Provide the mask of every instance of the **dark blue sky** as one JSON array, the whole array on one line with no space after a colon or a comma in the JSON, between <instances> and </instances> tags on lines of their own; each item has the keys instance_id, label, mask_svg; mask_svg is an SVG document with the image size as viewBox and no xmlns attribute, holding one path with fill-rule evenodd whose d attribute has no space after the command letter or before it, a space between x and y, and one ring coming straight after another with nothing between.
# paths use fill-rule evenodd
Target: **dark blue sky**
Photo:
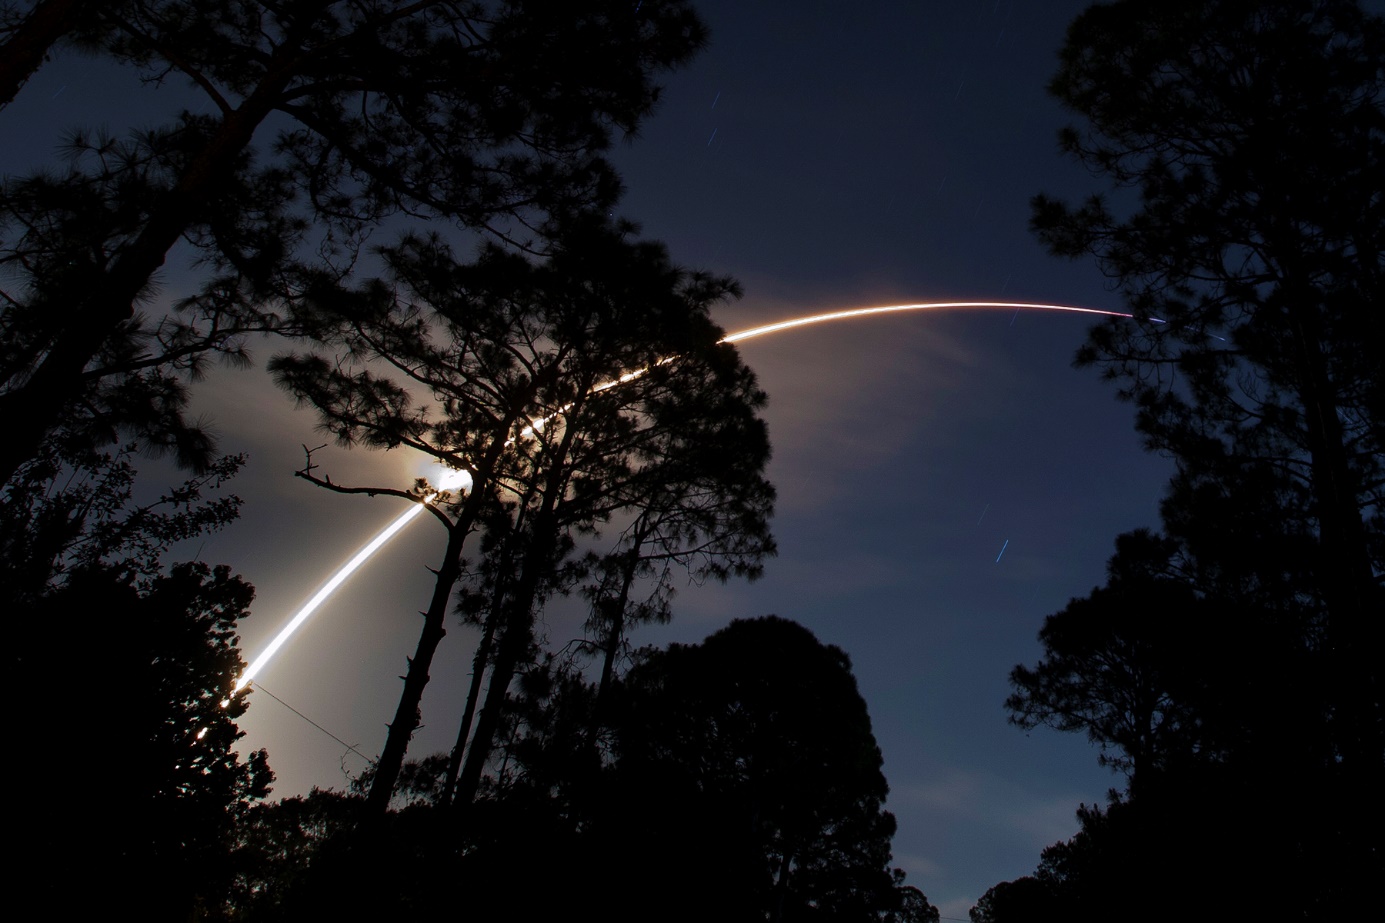
<instances>
[{"instance_id":1,"label":"dark blue sky","mask_svg":"<svg viewBox=\"0 0 1385 923\"><path fill-rule=\"evenodd\" d=\"M959 917L988 886L1032 871L1042 846L1076 831L1073 809L1117 784L1081 737L1010 728L1002 708L1010 667L1037 657L1035 635L1044 616L1099 582L1116 533L1155 521L1167 463L1141 453L1131 414L1094 373L1069 366L1089 321L1048 314L979 313L875 318L790 333L741 347L769 393L781 553L758 585L689 590L670 636L693 641L733 616L772 612L801 621L851 655L883 749L898 823L895 858L947 916ZM944 299L1039 300L1120 309L1094 265L1049 258L1027 230L1028 199L1039 190L1079 197L1096 189L1084 171L1058 155L1055 133L1068 119L1044 92L1067 24L1086 3L984 1L965 4L701 4L714 32L711 49L671 83L659 114L620 159L629 190L624 209L688 265L733 273L745 283L747 298L721 315L728 329L801 313L864 305Z\"/></svg>"},{"instance_id":2,"label":"dark blue sky","mask_svg":"<svg viewBox=\"0 0 1385 923\"><path fill-rule=\"evenodd\" d=\"M1117 783L1080 737L1008 727L1002 707L1010 667L1037 658L1035 635L1044 616L1099 582L1116 533L1154 522L1168 463L1141 453L1130 413L1094 373L1069 367L1088 322L1077 316L979 312L873 318L747 342L742 351L769 393L780 554L757 584L682 588L671 625L636 641L699 640L733 618L773 612L799 621L850 654L882 748L897 821L896 861L948 917L960 917L988 886L1032 871L1041 847L1076 830L1073 810ZM1065 0L979 0L973 3L701 2L713 43L688 69L670 77L657 115L616 156L629 190L620 209L687 266L736 275L747 296L718 314L728 330L800 314L877 304L948 299L1039 300L1120 309L1092 264L1051 260L1026 230L1028 198L1039 190L1076 196L1093 189L1090 178L1058 155L1054 135L1066 117L1043 93L1067 22L1087 4ZM340 561L402 509L395 500L326 495L290 475L301 462L300 444L324 442L260 372L216 371L199 394L228 451L250 452L251 464L234 489L247 500L243 520L199 549L204 560L234 564L259 590L254 616L242 626L245 651L252 655ZM349 584L261 677L264 687L369 755L380 749L430 586L443 535L425 517ZM152 93L77 58L61 58L39 73L4 115L7 170L23 170L51 156L60 128L104 123L117 132L139 122L125 103ZM263 694L244 720L249 747L268 747L281 796L338 784L363 761ZM469 668L470 637L454 627L434 667L414 756L450 746ZM317 458L338 482L408 484L417 459L334 450ZM546 618L555 645L576 635L582 613L558 605Z\"/></svg>"}]
</instances>

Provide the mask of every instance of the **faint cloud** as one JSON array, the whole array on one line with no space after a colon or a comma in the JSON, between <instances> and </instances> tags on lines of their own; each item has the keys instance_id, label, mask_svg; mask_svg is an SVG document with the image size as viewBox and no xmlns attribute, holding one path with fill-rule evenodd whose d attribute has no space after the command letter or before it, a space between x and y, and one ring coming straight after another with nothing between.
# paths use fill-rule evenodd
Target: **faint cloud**
<instances>
[{"instance_id":1,"label":"faint cloud","mask_svg":"<svg viewBox=\"0 0 1385 923\"><path fill-rule=\"evenodd\" d=\"M977 361L975 353L937 322L946 315L887 315L788 331L741 344L742 359L756 372L770 400L765 415L775 452L770 475L780 491L780 509L811 509L825 505L854 488L863 471L897 460L898 453L941 416L955 416L955 394ZM810 304L759 300L754 314L725 325L731 331L783 319L872 304L903 303L906 299L856 297ZM941 450L947 439L932 442Z\"/></svg>"},{"instance_id":2,"label":"faint cloud","mask_svg":"<svg viewBox=\"0 0 1385 923\"><path fill-rule=\"evenodd\" d=\"M915 879L926 878L934 879L943 877L944 873L942 865L934 860L923 856L913 855L894 856L892 864L906 872L906 877Z\"/></svg>"},{"instance_id":3,"label":"faint cloud","mask_svg":"<svg viewBox=\"0 0 1385 923\"><path fill-rule=\"evenodd\" d=\"M1085 799L1074 794L1034 801L1008 811L1001 820L1007 825L1028 835L1030 840L1042 848L1057 842L1069 839L1077 832L1078 823L1075 818L1076 806Z\"/></svg>"},{"instance_id":4,"label":"faint cloud","mask_svg":"<svg viewBox=\"0 0 1385 923\"><path fill-rule=\"evenodd\" d=\"M912 805L971 816L975 814L975 806L981 802L983 793L982 780L980 774L969 774L958 770L950 773L946 779L926 783L910 785L892 790L891 799L894 803L906 802Z\"/></svg>"},{"instance_id":5,"label":"faint cloud","mask_svg":"<svg viewBox=\"0 0 1385 923\"><path fill-rule=\"evenodd\" d=\"M1064 792L1059 794L1035 792L987 770L970 770L953 768L944 771L936 781L892 786L891 800L894 805L942 815L938 820L963 821L969 824L1006 831L1008 839L1021 839L1037 852L1050 844L1073 837L1078 827L1074 812L1080 803L1092 800L1090 793Z\"/></svg>"},{"instance_id":6,"label":"faint cloud","mask_svg":"<svg viewBox=\"0 0 1385 923\"><path fill-rule=\"evenodd\" d=\"M810 593L819 591L837 594L859 589L875 590L896 585L910 577L909 568L897 560L887 560L871 553L842 549L839 554L813 560L777 559L766 565L775 569L777 578Z\"/></svg>"},{"instance_id":7,"label":"faint cloud","mask_svg":"<svg viewBox=\"0 0 1385 923\"><path fill-rule=\"evenodd\" d=\"M942 919L948 920L969 920L969 910L974 906L974 901L967 899L954 899L937 905Z\"/></svg>"}]
</instances>

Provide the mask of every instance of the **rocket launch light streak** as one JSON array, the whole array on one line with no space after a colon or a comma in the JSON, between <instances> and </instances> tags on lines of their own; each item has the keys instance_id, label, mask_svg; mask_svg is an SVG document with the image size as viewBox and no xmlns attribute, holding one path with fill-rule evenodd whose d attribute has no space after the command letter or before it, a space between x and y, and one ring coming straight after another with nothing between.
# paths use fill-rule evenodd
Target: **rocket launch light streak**
<instances>
[{"instance_id":1,"label":"rocket launch light streak","mask_svg":"<svg viewBox=\"0 0 1385 923\"><path fill-rule=\"evenodd\" d=\"M934 310L997 309L1033 310L1131 318L1130 313L1045 303L983 301L979 302L933 302L870 307L817 314L764 325L728 334L719 342L734 343L796 328L873 315ZM425 501L412 505L365 545L344 565L306 602L237 680L232 694L242 692L288 640L352 573L359 568L425 508ZM470 488L470 475L464 471L448 471L439 481L442 490L458 487L465 491ZM603 391L643 376L649 369L639 369L593 387L593 392ZM547 422L568 408L564 407L553 415L535 420L519 435L529 437L541 430ZM665 358L659 364L673 360Z\"/></svg>"},{"instance_id":2,"label":"rocket launch light streak","mask_svg":"<svg viewBox=\"0 0 1385 923\"><path fill-rule=\"evenodd\" d=\"M1026 309L1132 318L1130 313L1045 303L977 302L933 302L872 307L833 312L792 319L752 328L727 335L721 342L737 342L795 328L846 319L881 314L934 310L965 309Z\"/></svg>"},{"instance_id":3,"label":"rocket launch light streak","mask_svg":"<svg viewBox=\"0 0 1385 923\"><path fill-rule=\"evenodd\" d=\"M240 692L252 682L253 678L299 628L344 581L420 513L425 509L426 501L413 504L365 545L345 564L307 601L238 679L233 689L233 694ZM459 487L464 490L469 489L471 480L469 473L462 471L448 471L439 478L441 490Z\"/></svg>"},{"instance_id":4,"label":"rocket launch light streak","mask_svg":"<svg viewBox=\"0 0 1385 923\"><path fill-rule=\"evenodd\" d=\"M325 583L300 609L289 622L251 664L236 682L232 693L238 693L248 686L255 676L297 630L348 577L371 557L425 508L421 502L412 505L362 548Z\"/></svg>"}]
</instances>

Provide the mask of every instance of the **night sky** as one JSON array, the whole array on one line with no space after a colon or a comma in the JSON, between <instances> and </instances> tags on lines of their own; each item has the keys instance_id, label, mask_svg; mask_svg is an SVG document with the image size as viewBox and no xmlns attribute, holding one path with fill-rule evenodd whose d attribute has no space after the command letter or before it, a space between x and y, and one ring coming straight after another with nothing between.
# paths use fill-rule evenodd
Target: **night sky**
<instances>
[{"instance_id":1,"label":"night sky","mask_svg":"<svg viewBox=\"0 0 1385 923\"><path fill-rule=\"evenodd\" d=\"M1048 314L984 311L874 318L791 332L745 344L741 351L768 393L780 553L758 583L681 587L672 625L637 635L634 642L698 641L734 618L773 613L796 620L850 655L882 749L896 818L895 861L948 917L959 918L990 885L1031 872L1043 847L1077 831L1073 810L1120 784L1081 737L1009 727L1003 707L1010 667L1037 659L1036 633L1044 616L1099 583L1116 534L1153 523L1169 463L1142 453L1129 410L1093 372L1070 367L1089 319ZM702 2L697 4L712 30L711 46L688 69L668 77L659 111L615 156L628 188L618 212L667 245L677 263L740 278L747 296L716 315L728 331L807 313L879 304L936 300L1037 300L1120 310L1093 263L1053 260L1027 231L1028 199L1039 190L1074 197L1096 190L1091 178L1058 155L1055 134L1068 117L1044 93L1066 25L1085 2L986 0L970 3ZM332 496L290 476L308 446L326 441L260 371L217 370L197 393L227 452L248 452L251 463L232 487L246 502L240 522L183 554L233 566L259 589L253 617L243 624L243 653L252 657L333 568L404 508L398 499ZM367 755L379 752L420 623L445 537L423 516L311 621L261 677L264 688ZM83 58L64 57L42 70L4 113L6 171L28 170L52 156L62 128L105 125L117 133L158 118L129 109L128 100L176 100L181 89L148 90ZM267 695L256 694L243 724L247 748L268 748L278 796L343 784L365 761ZM467 631L453 626L435 661L412 756L451 747L473 653ZM337 482L405 487L423 467L419 457L329 448L314 458ZM578 636L584 612L560 601L544 615L551 648ZM269 341L255 348L259 361L286 347ZM170 293L178 287L175 264L164 279Z\"/></svg>"}]
</instances>

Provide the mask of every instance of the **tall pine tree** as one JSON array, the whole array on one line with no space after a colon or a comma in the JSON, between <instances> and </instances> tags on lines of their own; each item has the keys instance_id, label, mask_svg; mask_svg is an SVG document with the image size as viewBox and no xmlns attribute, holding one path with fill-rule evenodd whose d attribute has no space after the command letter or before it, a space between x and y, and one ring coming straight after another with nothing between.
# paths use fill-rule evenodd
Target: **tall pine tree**
<instances>
[{"instance_id":1,"label":"tall pine tree","mask_svg":"<svg viewBox=\"0 0 1385 923\"><path fill-rule=\"evenodd\" d=\"M491 673L464 764L456 777L459 804L470 803L489 757L511 680L534 646L534 618L546 598L569 589L583 568L572 556L578 538L595 534L614 518L634 516L659 492L665 505L685 509L683 539L691 540L719 521L708 505L739 517L740 534L717 536L725 572L753 573L760 557L772 550L766 523L774 493L762 477L770 446L758 411L765 397L709 315L710 305L737 292L734 282L676 268L661 245L631 240L629 228L604 226L588 220L557 239L551 256L538 263L491 245L472 263L459 264L437 240L414 239L385 253L393 272L388 284L372 284L333 310L344 319L328 343L340 353L280 356L271 364L282 386L318 412L325 427L345 443L413 448L471 476L468 492L431 506L450 536L422 633L370 792L369 807L376 817L384 815L418 712L468 537L481 529L480 604L485 655L477 663ZM718 464L689 466L709 449L724 455ZM337 490L348 489L305 471L317 484ZM360 492L403 494L374 488L348 488Z\"/></svg>"},{"instance_id":2,"label":"tall pine tree","mask_svg":"<svg viewBox=\"0 0 1385 923\"><path fill-rule=\"evenodd\" d=\"M1094 256L1138 317L1094 329L1078 363L1098 366L1132 403L1148 447L1172 457L1178 466L1162 508L1163 534L1123 536L1106 585L1047 620L1041 637L1046 658L1034 668L1016 668L1010 707L1017 723L1086 730L1131 775L1130 803L1085 815L1083 836L1130 850L1130 869L1159 867L1136 856L1176 848L1178 832L1160 818L1181 817L1246 875L1277 883L1292 866L1299 876L1274 899L1316 918L1347 912L1353 891L1381 871L1378 826L1385 740L1382 688L1385 636L1385 239L1385 21L1351 0L1177 0L1096 4L1072 24L1052 92L1084 121L1062 134L1063 149L1114 189L1077 205L1036 197L1033 227L1057 255ZM1102 851L1075 845L1064 851L1064 881L1101 879L1081 863ZM1151 918L1172 908L1138 898L1128 910Z\"/></svg>"}]
</instances>

